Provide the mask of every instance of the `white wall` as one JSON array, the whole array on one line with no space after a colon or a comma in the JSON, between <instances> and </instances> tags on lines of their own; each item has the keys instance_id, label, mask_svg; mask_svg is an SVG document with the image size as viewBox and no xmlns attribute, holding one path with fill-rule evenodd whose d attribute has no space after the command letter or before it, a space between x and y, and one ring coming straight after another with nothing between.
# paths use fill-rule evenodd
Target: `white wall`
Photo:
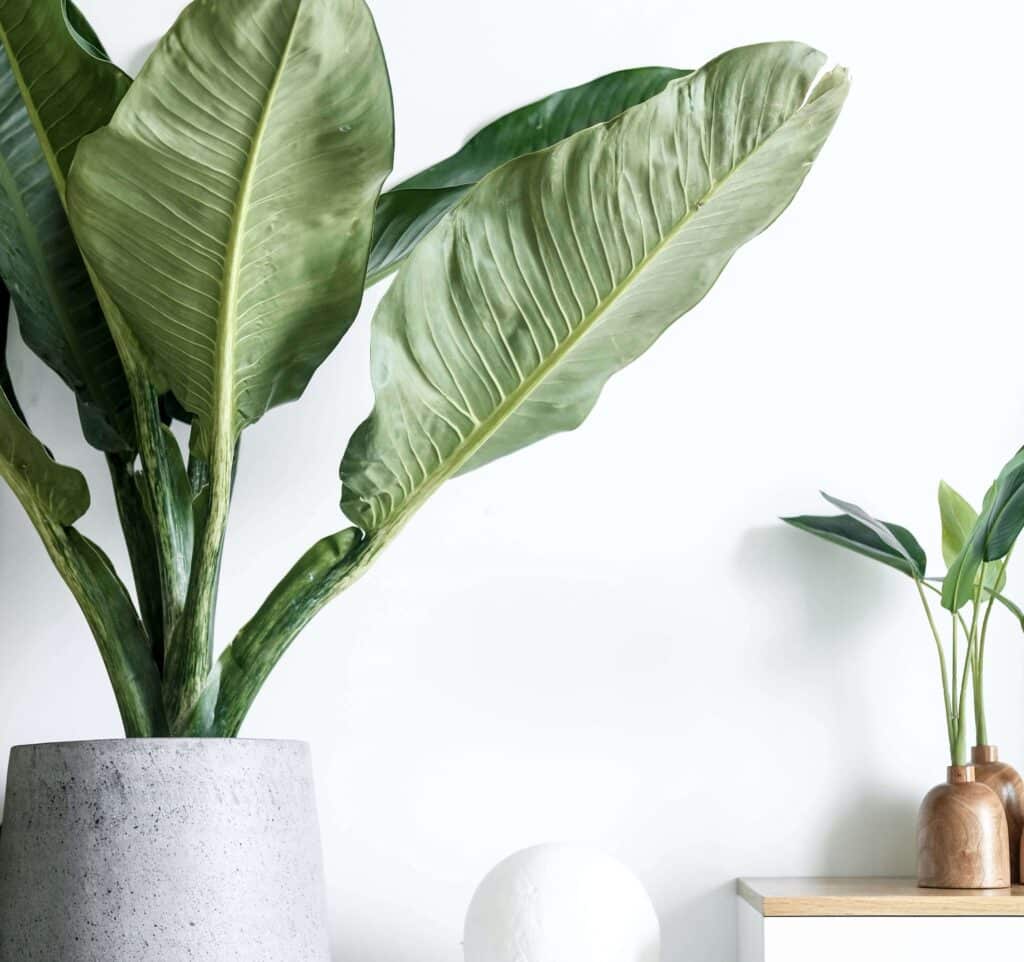
<instances>
[{"instance_id":1,"label":"white wall","mask_svg":"<svg viewBox=\"0 0 1024 962\"><path fill-rule=\"evenodd\" d=\"M854 499L918 531L940 565L934 487L942 476L975 497L1022 440L1020 243L1022 200L1018 41L1002 3L978 0L964 11L891 0L724 0L716 5L678 0L376 0L397 101L399 175L447 154L474 126L530 98L618 67L651 62L693 67L728 47L764 39L803 38L854 69L855 85L843 118L796 203L770 232L739 254L712 294L636 365L614 380L587 425L447 486L366 579L309 628L264 691L245 734L309 738L316 752L337 959L373 962L459 962L461 918L477 879L505 853L545 839L589 839L627 861L650 888L664 923L667 962L730 962L735 956L731 884L737 874L911 873L915 804L946 766L934 653L911 587L898 576L783 527L775 516L818 509L817 487ZM247 435L225 566L220 639L225 642L293 559L316 538L339 527L337 464L351 430L368 410L367 337L373 294L359 323L298 404L274 412ZM117 735L117 717L87 631L10 494L0 490L0 744ZM17 344L12 363L32 421L59 456L87 471L96 502L83 527L122 559L101 460L77 439L68 394ZM1024 762L1023 639L1003 620L991 655L990 728L1006 754ZM117 59L130 67L178 12L183 0L80 0Z\"/></svg>"}]
</instances>

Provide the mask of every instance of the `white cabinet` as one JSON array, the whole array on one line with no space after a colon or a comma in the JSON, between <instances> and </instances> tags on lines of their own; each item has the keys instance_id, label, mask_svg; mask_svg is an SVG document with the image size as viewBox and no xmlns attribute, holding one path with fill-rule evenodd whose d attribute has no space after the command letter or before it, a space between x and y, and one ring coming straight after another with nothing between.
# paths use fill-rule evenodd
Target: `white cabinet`
<instances>
[{"instance_id":1,"label":"white cabinet","mask_svg":"<svg viewBox=\"0 0 1024 962\"><path fill-rule=\"evenodd\" d=\"M915 962L959 962L986 957L986 953L1015 953L1024 943L1024 888L977 892L954 892L918 889L912 879L740 879L738 886L738 918L739 962Z\"/></svg>"}]
</instances>

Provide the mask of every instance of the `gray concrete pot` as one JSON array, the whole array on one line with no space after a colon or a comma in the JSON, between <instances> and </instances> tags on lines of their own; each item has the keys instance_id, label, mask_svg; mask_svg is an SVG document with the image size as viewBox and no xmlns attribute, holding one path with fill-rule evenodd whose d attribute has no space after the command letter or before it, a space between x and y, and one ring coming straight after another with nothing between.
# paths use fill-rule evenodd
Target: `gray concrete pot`
<instances>
[{"instance_id":1,"label":"gray concrete pot","mask_svg":"<svg viewBox=\"0 0 1024 962\"><path fill-rule=\"evenodd\" d=\"M0 849L0 962L329 962L321 851L308 746L282 741L144 739L25 746L12 749Z\"/></svg>"}]
</instances>

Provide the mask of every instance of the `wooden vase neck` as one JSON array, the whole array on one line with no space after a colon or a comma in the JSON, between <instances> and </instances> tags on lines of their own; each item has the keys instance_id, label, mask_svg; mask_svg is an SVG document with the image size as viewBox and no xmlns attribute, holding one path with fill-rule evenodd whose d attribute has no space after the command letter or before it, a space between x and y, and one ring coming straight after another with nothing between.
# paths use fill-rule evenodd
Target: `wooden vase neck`
<instances>
[{"instance_id":1,"label":"wooden vase neck","mask_svg":"<svg viewBox=\"0 0 1024 962\"><path fill-rule=\"evenodd\" d=\"M949 766L947 769L947 783L951 785L975 783L975 766L972 764L963 766Z\"/></svg>"},{"instance_id":2,"label":"wooden vase neck","mask_svg":"<svg viewBox=\"0 0 1024 962\"><path fill-rule=\"evenodd\" d=\"M996 763L999 761L998 752L998 747L993 745L977 745L972 748L971 759L973 764L983 764Z\"/></svg>"}]
</instances>

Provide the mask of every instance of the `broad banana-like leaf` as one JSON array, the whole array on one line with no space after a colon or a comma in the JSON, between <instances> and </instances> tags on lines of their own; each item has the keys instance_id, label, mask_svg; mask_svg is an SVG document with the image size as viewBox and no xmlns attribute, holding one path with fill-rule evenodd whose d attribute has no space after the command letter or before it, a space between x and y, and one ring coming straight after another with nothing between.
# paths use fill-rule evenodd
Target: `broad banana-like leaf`
<instances>
[{"instance_id":1,"label":"broad banana-like leaf","mask_svg":"<svg viewBox=\"0 0 1024 962\"><path fill-rule=\"evenodd\" d=\"M0 0L0 223L0 272L12 293L24 342L75 392L84 434L91 445L108 452L131 453L134 449L134 432L128 388L117 351L71 232L63 205L64 179L80 138L105 123L128 85L128 78L109 62L83 16L66 0Z\"/></svg>"},{"instance_id":2,"label":"broad banana-like leaf","mask_svg":"<svg viewBox=\"0 0 1024 962\"><path fill-rule=\"evenodd\" d=\"M6 394L0 391L0 474L34 519L44 518L55 524L64 526L71 525L88 510L90 499L87 484L80 472L55 462L41 442L36 438L15 411Z\"/></svg>"},{"instance_id":3,"label":"broad banana-like leaf","mask_svg":"<svg viewBox=\"0 0 1024 962\"><path fill-rule=\"evenodd\" d=\"M942 605L950 611L956 611L969 601L974 595L978 572L982 564L1000 561L1008 554L1024 526L1024 451L1020 451L1006 464L985 496L982 509L969 537L951 566L943 582Z\"/></svg>"},{"instance_id":4,"label":"broad banana-like leaf","mask_svg":"<svg viewBox=\"0 0 1024 962\"><path fill-rule=\"evenodd\" d=\"M381 196L376 212L367 278L368 286L392 272L437 221L480 179L507 161L550 146L587 127L606 121L663 90L668 83L690 72L659 66L616 71L574 88L564 89L505 115L477 132L458 152L401 183Z\"/></svg>"},{"instance_id":5,"label":"broad banana-like leaf","mask_svg":"<svg viewBox=\"0 0 1024 962\"><path fill-rule=\"evenodd\" d=\"M373 414L355 432L342 463L343 510L368 532L397 526L446 478L486 463L551 434L578 426L593 406L607 378L642 354L668 326L702 299L736 250L771 224L792 200L835 122L847 92L847 75L839 68L811 87L826 58L804 44L776 43L731 51L607 123L586 129L552 147L509 162L483 179L418 245L383 298L373 322L372 374L376 398Z\"/></svg>"},{"instance_id":6,"label":"broad banana-like leaf","mask_svg":"<svg viewBox=\"0 0 1024 962\"><path fill-rule=\"evenodd\" d=\"M893 568L911 577L919 579L924 578L926 567L926 555L916 538L905 528L894 523L877 521L871 526L848 514L834 516L803 516L787 517L780 519L792 526ZM879 526L884 529L887 537L880 536Z\"/></svg>"},{"instance_id":7,"label":"broad banana-like leaf","mask_svg":"<svg viewBox=\"0 0 1024 962\"><path fill-rule=\"evenodd\" d=\"M360 305L374 206L393 154L392 108L386 68L373 21L362 0L211 0L190 5L150 56L109 125L82 142L69 183L70 219L87 258L119 308L163 385L196 417L195 452L205 456L232 450L237 434L272 406L297 398L316 369L349 327Z\"/></svg>"}]
</instances>

